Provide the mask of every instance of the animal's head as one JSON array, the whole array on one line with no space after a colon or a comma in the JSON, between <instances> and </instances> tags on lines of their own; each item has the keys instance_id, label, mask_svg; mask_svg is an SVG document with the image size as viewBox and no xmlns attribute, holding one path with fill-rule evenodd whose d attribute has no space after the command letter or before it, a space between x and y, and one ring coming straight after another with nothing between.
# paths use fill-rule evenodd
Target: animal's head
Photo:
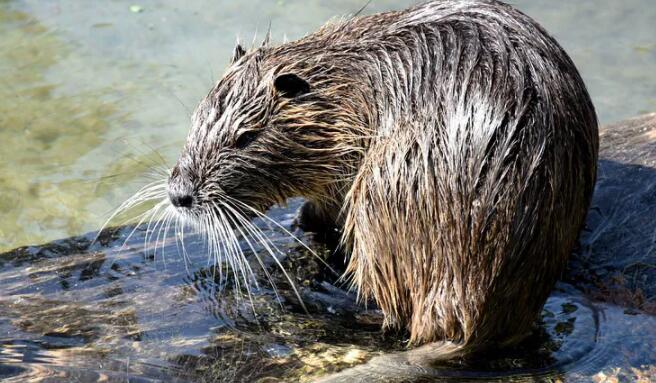
<instances>
[{"instance_id":1,"label":"animal's head","mask_svg":"<svg viewBox=\"0 0 656 383\"><path fill-rule=\"evenodd\" d=\"M251 216L254 210L262 212L272 205L297 195L318 200L333 195L332 190L344 176L346 156L352 155L354 146L351 127L339 110L335 84L326 80L326 72L295 60L285 60L284 49L264 47L248 53L238 46L231 64L224 76L199 105L192 119L192 127L181 155L170 176L168 190L171 202L181 212L193 218L200 218L209 211L232 209Z\"/></svg>"}]
</instances>

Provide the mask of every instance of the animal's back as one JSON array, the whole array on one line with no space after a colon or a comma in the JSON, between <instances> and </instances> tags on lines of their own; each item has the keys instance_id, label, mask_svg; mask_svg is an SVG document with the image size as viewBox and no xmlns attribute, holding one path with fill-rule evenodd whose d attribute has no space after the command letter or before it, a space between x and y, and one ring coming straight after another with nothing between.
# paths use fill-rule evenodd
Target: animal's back
<instances>
[{"instance_id":1,"label":"animal's back","mask_svg":"<svg viewBox=\"0 0 656 383\"><path fill-rule=\"evenodd\" d=\"M585 217L595 178L598 141L596 115L582 80L570 59L552 38L532 20L511 7L495 1L444 1L430 2L404 11L379 14L333 23L300 40L273 47L266 46L248 53L237 48L233 65L200 106L196 125L170 184L180 189L185 174L211 174L221 193L261 209L296 195L310 199L315 218L342 226L345 246L351 250L348 272L364 298L373 297L385 313L386 324L409 329L413 344L447 339L465 350L518 341L529 329L568 258Z\"/></svg>"},{"instance_id":2,"label":"animal's back","mask_svg":"<svg viewBox=\"0 0 656 383\"><path fill-rule=\"evenodd\" d=\"M355 284L365 297L374 297L385 313L388 326L407 326L415 343L448 339L472 348L519 340L528 330L565 265L584 220L595 180L597 151L597 122L591 101L574 65L559 45L528 17L506 5L491 1L445 1L428 3L412 9L356 19L320 32L318 38L333 37L331 50L354 52L345 69L358 75L353 87L368 90L367 118L376 135L366 142L366 151L345 201L344 240L353 248L349 266Z\"/></svg>"}]
</instances>

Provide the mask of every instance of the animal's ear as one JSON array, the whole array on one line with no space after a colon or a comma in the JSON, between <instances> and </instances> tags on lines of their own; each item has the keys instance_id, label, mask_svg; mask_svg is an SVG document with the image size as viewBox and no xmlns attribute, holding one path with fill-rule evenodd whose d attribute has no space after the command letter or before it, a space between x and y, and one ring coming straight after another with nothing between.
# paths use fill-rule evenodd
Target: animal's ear
<instances>
[{"instance_id":1,"label":"animal's ear","mask_svg":"<svg viewBox=\"0 0 656 383\"><path fill-rule=\"evenodd\" d=\"M234 49L233 54L233 56L231 62L231 63L235 63L237 61L242 57L243 57L246 52L246 50L239 44L238 43Z\"/></svg>"},{"instance_id":2,"label":"animal's ear","mask_svg":"<svg viewBox=\"0 0 656 383\"><path fill-rule=\"evenodd\" d=\"M289 98L293 98L309 92L310 91L310 87L309 83L295 74L289 73L285 73L287 74L282 74L276 77L274 81L274 86L277 92L278 92L284 97Z\"/></svg>"}]
</instances>

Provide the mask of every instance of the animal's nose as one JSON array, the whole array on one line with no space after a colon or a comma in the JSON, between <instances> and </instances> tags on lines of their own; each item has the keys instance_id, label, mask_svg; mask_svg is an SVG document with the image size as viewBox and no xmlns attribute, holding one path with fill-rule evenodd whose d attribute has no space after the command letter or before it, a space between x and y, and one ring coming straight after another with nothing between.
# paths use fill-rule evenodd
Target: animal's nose
<instances>
[{"instance_id":1,"label":"animal's nose","mask_svg":"<svg viewBox=\"0 0 656 383\"><path fill-rule=\"evenodd\" d=\"M176 207L188 208L192 206L193 198L190 194L184 193L169 192L169 197L172 204Z\"/></svg>"}]
</instances>

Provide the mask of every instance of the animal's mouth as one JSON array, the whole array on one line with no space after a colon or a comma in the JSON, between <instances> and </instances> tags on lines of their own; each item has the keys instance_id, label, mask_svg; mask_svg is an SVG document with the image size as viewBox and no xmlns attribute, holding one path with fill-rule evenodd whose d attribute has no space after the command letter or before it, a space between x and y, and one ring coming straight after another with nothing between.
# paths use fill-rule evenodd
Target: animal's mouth
<instances>
[{"instance_id":1,"label":"animal's mouth","mask_svg":"<svg viewBox=\"0 0 656 383\"><path fill-rule=\"evenodd\" d=\"M223 198L214 200L202 202L194 201L189 204L177 204L171 199L170 205L178 216L180 216L183 220L196 226L202 226L209 222L220 222L223 227L233 229L242 227L252 220L265 215L270 206L264 203L248 203L242 202L233 198Z\"/></svg>"}]
</instances>

